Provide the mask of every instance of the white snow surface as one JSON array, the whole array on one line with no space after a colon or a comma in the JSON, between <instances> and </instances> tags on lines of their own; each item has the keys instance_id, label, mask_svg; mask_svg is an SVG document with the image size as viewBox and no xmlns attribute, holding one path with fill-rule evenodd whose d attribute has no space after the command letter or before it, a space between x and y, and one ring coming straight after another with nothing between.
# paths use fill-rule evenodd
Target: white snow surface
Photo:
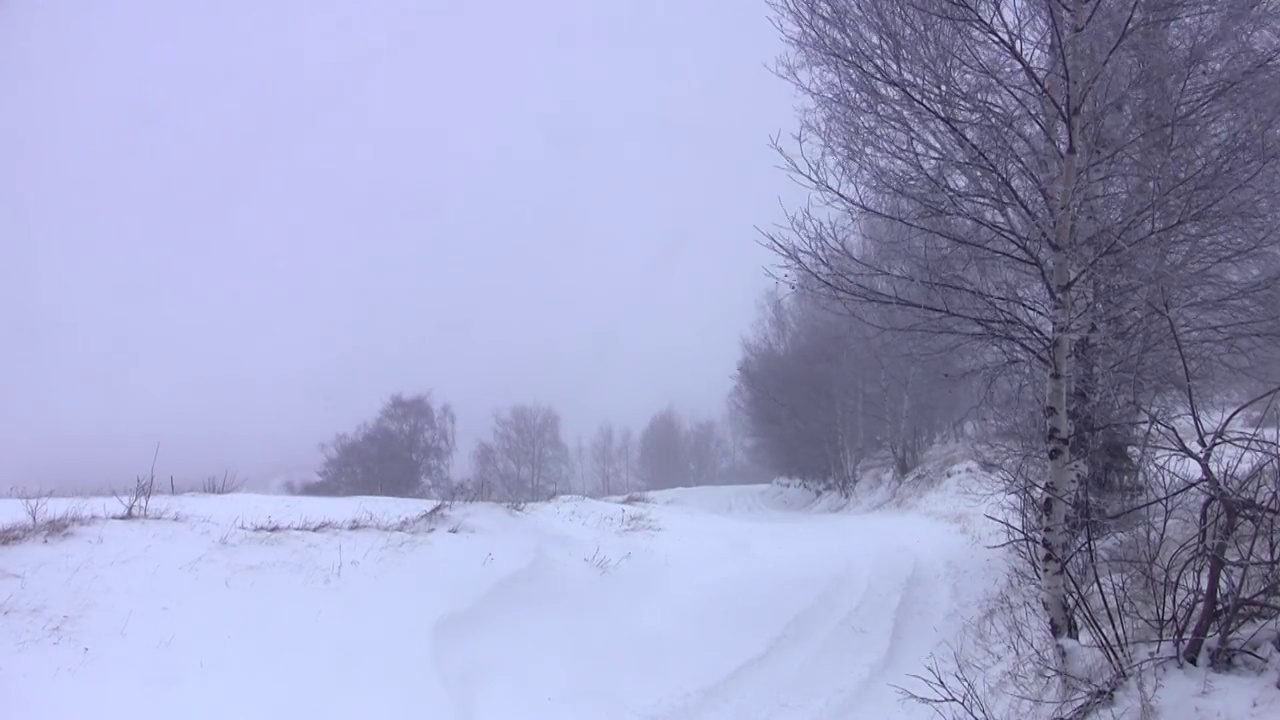
<instances>
[{"instance_id":1,"label":"white snow surface","mask_svg":"<svg viewBox=\"0 0 1280 720\"><path fill-rule=\"evenodd\" d=\"M153 509L177 519L98 521L64 537L0 547L0 690L6 718L304 718L423 717L460 720L571 719L724 720L929 717L929 709L903 703L892 685L906 682L928 654L957 633L1003 559L982 548L959 522L927 511L830 512L803 490L774 485L669 491L638 505L572 498L515 509L488 504L455 505L427 531L344 530L265 532L246 529L264 523L415 515L432 506L425 501L297 498L247 495L157 497ZM51 513L77 502L91 511L116 511L110 500L54 501ZM0 523L23 520L18 500L0 501Z\"/></svg>"},{"instance_id":2,"label":"white snow surface","mask_svg":"<svg viewBox=\"0 0 1280 720\"><path fill-rule=\"evenodd\" d=\"M432 510L434 502L369 498L333 499L246 495L157 497L149 520L93 520L64 536L0 546L0 717L18 719L309 718L423 717L446 720L754 720L818 720L934 717L930 709L901 700L895 686L912 684L929 655L970 639L965 630L1007 570L1007 556L988 547L999 534L986 519L988 478L970 463L945 459L895 489L869 481L851 501L781 485L681 489L647 494L640 503L569 498L522 508L466 503L400 529L319 529L322 520L384 526ZM1274 674L1221 674L1169 668L1141 688L1125 688L1107 717L1176 720L1275 718L1280 708ZM46 518L72 511L95 517L119 513L115 499L50 499ZM0 526L28 522L20 500L0 500ZM314 529L278 531L281 524Z\"/></svg>"}]
</instances>

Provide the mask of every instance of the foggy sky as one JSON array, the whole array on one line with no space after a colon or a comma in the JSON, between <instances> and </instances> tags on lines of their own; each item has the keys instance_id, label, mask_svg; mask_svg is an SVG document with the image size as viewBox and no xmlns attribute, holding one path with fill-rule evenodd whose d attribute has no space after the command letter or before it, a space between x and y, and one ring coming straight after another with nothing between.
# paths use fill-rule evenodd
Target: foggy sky
<instances>
[{"instance_id":1,"label":"foggy sky","mask_svg":"<svg viewBox=\"0 0 1280 720\"><path fill-rule=\"evenodd\" d=\"M688 412L719 414L770 257L754 244L754 226L779 220L778 197L793 192L767 147L769 135L792 126L791 92L766 69L780 49L762 4L737 0L522 1L410 0L16 0L0 7L0 485L103 486L131 481L160 442L159 473L191 476L231 468L258 479L313 466L317 443L371 415L390 392L432 390L459 412L460 460L487 429L492 410L517 401L549 402L564 414L570 441L606 418L636 427L669 401Z\"/></svg>"}]
</instances>

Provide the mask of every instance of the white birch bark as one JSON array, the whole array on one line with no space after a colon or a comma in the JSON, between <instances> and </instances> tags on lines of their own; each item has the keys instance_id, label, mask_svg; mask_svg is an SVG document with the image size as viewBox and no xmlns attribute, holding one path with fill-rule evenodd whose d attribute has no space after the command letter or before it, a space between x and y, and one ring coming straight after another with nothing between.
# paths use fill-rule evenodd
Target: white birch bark
<instances>
[{"instance_id":1,"label":"white birch bark","mask_svg":"<svg viewBox=\"0 0 1280 720\"><path fill-rule=\"evenodd\" d=\"M1061 127L1063 146L1057 199L1049 248L1049 263L1052 298L1049 361L1045 398L1047 477L1042 492L1040 511L1041 537L1040 567L1042 600L1051 634L1058 646L1060 659L1066 659L1065 640L1075 640L1077 631L1068 600L1066 578L1069 537L1067 523L1069 509L1076 492L1079 475L1071 454L1071 426L1068 409L1073 368L1072 265L1074 205L1080 152L1078 77L1072 64L1081 27L1079 1L1064 8L1064 24L1068 27L1059 56L1062 63L1062 98L1058 105L1065 117Z\"/></svg>"}]
</instances>

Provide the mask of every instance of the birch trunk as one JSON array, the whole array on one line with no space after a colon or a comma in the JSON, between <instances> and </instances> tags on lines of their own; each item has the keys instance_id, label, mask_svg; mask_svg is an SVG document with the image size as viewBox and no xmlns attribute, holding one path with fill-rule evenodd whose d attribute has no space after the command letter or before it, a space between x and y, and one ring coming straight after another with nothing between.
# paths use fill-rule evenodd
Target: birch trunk
<instances>
[{"instance_id":1,"label":"birch trunk","mask_svg":"<svg viewBox=\"0 0 1280 720\"><path fill-rule=\"evenodd\" d=\"M864 375L860 373L858 377L856 414L857 428L857 442L855 448L854 464L851 473L852 484L856 486L860 479L860 466L868 445L866 433L866 410L865 406L866 396L866 383Z\"/></svg>"},{"instance_id":2,"label":"birch trunk","mask_svg":"<svg viewBox=\"0 0 1280 720\"><path fill-rule=\"evenodd\" d=\"M901 410L897 429L898 445L901 449L901 456L896 460L899 479L904 479L918 460L919 449L916 436L911 430L911 406L910 402L915 371L914 365L908 365L906 371L902 393Z\"/></svg>"},{"instance_id":3,"label":"birch trunk","mask_svg":"<svg viewBox=\"0 0 1280 720\"><path fill-rule=\"evenodd\" d=\"M836 482L839 492L846 497L850 495L852 488L851 466L855 462L851 445L851 433L846 422L847 412L843 402L837 402L835 416L836 430L834 440L834 457L832 461L832 479Z\"/></svg>"},{"instance_id":4,"label":"birch trunk","mask_svg":"<svg viewBox=\"0 0 1280 720\"><path fill-rule=\"evenodd\" d=\"M1056 206L1053 210L1052 237L1048 241L1051 294L1051 330L1045 400L1047 473L1040 504L1041 543L1040 562L1042 601L1051 634L1057 646L1060 661L1067 661L1066 641L1078 639L1078 630L1068 598L1066 558L1069 552L1068 512L1076 494L1079 477L1071 452L1072 429L1069 414L1069 403L1073 374L1072 261L1075 196L1080 152L1078 74L1071 65L1077 40L1081 31L1080 4L1076 2L1064 8L1065 24L1069 29L1059 54L1062 64L1062 99L1058 102L1065 115L1061 128L1063 146Z\"/></svg>"},{"instance_id":5,"label":"birch trunk","mask_svg":"<svg viewBox=\"0 0 1280 720\"><path fill-rule=\"evenodd\" d=\"M1065 244L1059 244L1053 249L1052 262L1054 288L1051 356L1047 381L1045 414L1047 421L1046 445L1048 471L1041 502L1041 552L1040 559L1042 598L1052 636L1058 643L1067 638L1076 639L1077 632L1067 599L1065 559L1068 545L1068 510L1075 495L1078 478L1071 454L1071 429L1067 410L1071 357L1071 332L1070 263L1066 257ZM1060 241L1070 232L1069 221L1064 218L1057 233ZM1068 169L1073 164L1070 153L1063 169ZM1066 180L1063 195L1068 193Z\"/></svg>"}]
</instances>

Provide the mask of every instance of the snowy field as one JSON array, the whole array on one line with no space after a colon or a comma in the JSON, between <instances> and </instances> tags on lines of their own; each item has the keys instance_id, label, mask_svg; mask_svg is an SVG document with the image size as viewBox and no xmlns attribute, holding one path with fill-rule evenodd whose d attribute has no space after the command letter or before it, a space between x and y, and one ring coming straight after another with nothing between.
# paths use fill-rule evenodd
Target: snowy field
<instances>
[{"instance_id":1,"label":"snowy field","mask_svg":"<svg viewBox=\"0 0 1280 720\"><path fill-rule=\"evenodd\" d=\"M766 486L685 489L651 494L636 502L569 499L521 508L475 503L428 514L433 502L378 499L328 499L246 495L157 497L152 509L164 519L94 521L61 537L0 546L0 691L5 719L180 718L199 719L425 717L446 720L830 720L933 717L929 708L904 703L893 686L909 683L929 654L959 637L1005 568L1005 556L984 546L991 524L981 520L981 503L958 488L978 475L959 471L940 488L903 500L866 496L847 508L794 487ZM1267 680L1169 673L1155 716L1121 710L1114 717L1268 718L1280 705ZM114 499L54 500L46 512L112 513L120 509ZM2 500L0 524L25 522L20 501Z\"/></svg>"},{"instance_id":2,"label":"snowy field","mask_svg":"<svg viewBox=\"0 0 1280 720\"><path fill-rule=\"evenodd\" d=\"M367 499L310 499L244 495L157 498L154 508L177 519L100 522L77 528L67 537L0 547L0 692L8 718L345 718L368 717L620 719L929 717L926 709L902 705L891 684L905 681L928 653L954 633L998 561L954 523L919 512L822 512L805 491L767 486L672 491L635 504L572 499L518 509L495 505L464 505L396 530L279 531L280 524L323 525L320 520L391 520L419 515L431 503ZM116 511L110 500L54 501L92 511ZM22 521L18 500L0 501L0 522Z\"/></svg>"}]
</instances>

